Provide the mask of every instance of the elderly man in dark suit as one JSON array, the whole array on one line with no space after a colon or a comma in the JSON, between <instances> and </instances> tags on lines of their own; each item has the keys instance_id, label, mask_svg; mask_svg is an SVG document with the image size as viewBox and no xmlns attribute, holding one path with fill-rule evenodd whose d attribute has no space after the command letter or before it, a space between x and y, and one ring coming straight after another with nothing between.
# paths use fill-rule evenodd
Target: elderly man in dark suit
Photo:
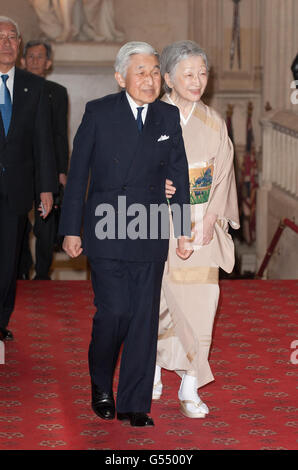
<instances>
[{"instance_id":1,"label":"elderly man in dark suit","mask_svg":"<svg viewBox=\"0 0 298 470\"><path fill-rule=\"evenodd\" d=\"M188 168L179 120L179 110L158 100L161 80L158 56L154 49L146 43L131 42L124 45L119 51L115 66L116 72L115 77L123 91L88 103L82 122L75 137L74 146L61 215L60 230L65 236L64 249L72 258L77 256L84 250L89 258L97 311L94 317L91 343L89 350L89 362L92 390L92 409L102 419L114 419L115 407L112 388L114 371L121 345L123 346L117 398L117 419L128 420L132 426L149 426L155 424L147 414L150 410L155 364L161 281L168 250L168 239L151 221L151 210L162 204L165 209L164 216L169 223L169 213L165 193L165 181L167 176L174 182L177 190L172 199L181 210L189 204L189 191ZM177 254L186 259L191 253L185 246L185 237L181 236L178 241ZM136 222L131 215L135 211L140 211L139 234L133 230ZM91 177L87 201L84 208L84 199L90 170ZM83 247L80 235L83 214L84 220ZM190 218L184 231L186 235L190 234ZM106 223L108 236L102 232ZM106 211L111 217L102 217ZM177 235L181 226L178 222Z\"/></svg>"},{"instance_id":2,"label":"elderly man in dark suit","mask_svg":"<svg viewBox=\"0 0 298 470\"><path fill-rule=\"evenodd\" d=\"M53 200L53 192L57 189L56 173L51 133L49 100L44 87L44 79L18 69L15 65L18 54L20 42L20 33L17 25L12 19L1 16L0 21L0 135L0 339L12 339L12 334L7 328L14 305L16 286L17 262L27 214L31 208L35 192L40 195L42 217L46 218L52 208Z\"/></svg>"},{"instance_id":3,"label":"elderly man in dark suit","mask_svg":"<svg viewBox=\"0 0 298 470\"><path fill-rule=\"evenodd\" d=\"M57 172L60 190L54 198L60 206L60 204L67 177L69 148L68 150L68 97L66 88L57 83L46 79L45 86L50 99L51 111L51 120ZM45 220L39 217L38 207L39 201L36 201L35 212L34 233L36 237L35 251L36 261L35 268L36 274L34 279L39 280L50 280L49 273L52 262L54 248L57 232L57 215L59 207L53 210ZM31 40L25 44L21 61L23 67L28 71L41 77L45 78L52 65L52 54L51 45L45 41L39 40ZM29 245L29 235L31 228L31 224L28 218L21 253L19 271L19 278L24 279L29 279L29 271L32 265L32 258Z\"/></svg>"}]
</instances>

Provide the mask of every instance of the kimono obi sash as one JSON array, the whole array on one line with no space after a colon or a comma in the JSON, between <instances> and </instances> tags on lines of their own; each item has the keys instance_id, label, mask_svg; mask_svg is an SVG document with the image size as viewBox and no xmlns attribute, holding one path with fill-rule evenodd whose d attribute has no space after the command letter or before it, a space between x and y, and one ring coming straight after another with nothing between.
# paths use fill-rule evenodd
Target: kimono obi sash
<instances>
[{"instance_id":1,"label":"kimono obi sash","mask_svg":"<svg viewBox=\"0 0 298 470\"><path fill-rule=\"evenodd\" d=\"M210 192L211 188L214 171L214 158L207 161L196 162L195 164L190 164L189 167L190 194L190 203L193 205L200 204L208 202Z\"/></svg>"}]
</instances>

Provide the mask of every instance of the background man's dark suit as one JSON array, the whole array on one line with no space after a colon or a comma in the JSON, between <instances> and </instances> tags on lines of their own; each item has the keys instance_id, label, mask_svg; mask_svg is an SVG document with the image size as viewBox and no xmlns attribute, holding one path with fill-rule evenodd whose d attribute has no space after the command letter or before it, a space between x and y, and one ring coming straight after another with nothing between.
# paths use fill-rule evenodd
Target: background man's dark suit
<instances>
[{"instance_id":1,"label":"background man's dark suit","mask_svg":"<svg viewBox=\"0 0 298 470\"><path fill-rule=\"evenodd\" d=\"M53 81L45 80L45 89L50 101L51 115L51 120L57 175L62 174L67 174L69 149L68 144L68 128L67 124L68 108L68 100L67 89L63 86ZM35 205L35 212L34 233L36 237L35 253L36 259L36 263L35 267L36 273L36 279L49 279L49 272L53 257L54 246L57 234L57 221L60 209L54 207L52 211L45 220L41 218L38 209L39 203L38 196ZM25 233L22 245L21 256L19 266L19 279L25 275L25 279L29 277L29 271L33 263L32 257L29 245L29 236L31 229L31 224L29 218L26 226ZM53 198L59 205L63 192L63 188L60 184L60 193Z\"/></svg>"},{"instance_id":2,"label":"background man's dark suit","mask_svg":"<svg viewBox=\"0 0 298 470\"><path fill-rule=\"evenodd\" d=\"M68 168L68 158L69 154L68 141L68 128L67 124L68 108L68 97L66 88L58 83L46 80L45 84L47 92L49 96L51 108L51 119L57 175L62 174L67 174ZM35 209L35 216L34 233L36 237L36 263L35 267L36 273L36 277L40 279L47 279L53 258L54 245L58 228L57 225L57 216L56 211L59 211L59 206L56 210L55 207L45 220L38 217L38 211ZM54 200L60 205L60 199L63 193L63 188L60 184L60 195L54 195Z\"/></svg>"},{"instance_id":3,"label":"background man's dark suit","mask_svg":"<svg viewBox=\"0 0 298 470\"><path fill-rule=\"evenodd\" d=\"M27 215L32 206L34 195L36 193L57 191L57 179L53 151L53 146L51 134L49 101L45 88L45 80L17 68L15 70L12 115L8 135L5 137L2 119L0 121L0 255L1 262L0 271L0 328L6 328L14 306L16 279L16 266L20 244Z\"/></svg>"},{"instance_id":4,"label":"background man's dark suit","mask_svg":"<svg viewBox=\"0 0 298 470\"><path fill-rule=\"evenodd\" d=\"M68 169L68 152L69 154L68 139L67 121L68 111L68 100L67 89L62 85L46 79L45 86L50 99L51 109L51 117L55 154L57 174L61 173L66 174Z\"/></svg>"},{"instance_id":5,"label":"background man's dark suit","mask_svg":"<svg viewBox=\"0 0 298 470\"><path fill-rule=\"evenodd\" d=\"M117 412L148 412L151 404L156 348L161 279L168 250L168 240L135 239L97 240L95 233L95 227L100 218L95 215L95 208L102 203L109 203L117 210L117 196L126 196L127 204L140 203L147 207L152 203L157 204L166 203L165 190L165 178L170 177L178 190L172 200L180 205L189 203L189 191L188 170L177 108L158 101L149 105L145 124L141 135L124 91L88 103L82 122L76 135L60 221L60 232L65 235L80 236L83 214L84 219L83 246L91 264L93 286L95 294L95 304L98 308L93 323L92 339L89 352L89 363L92 382L101 390L109 392L112 388L113 373L120 347L124 340L117 399ZM83 204L90 170L91 175L87 203ZM134 288L135 305L129 303L132 297L129 290ZM168 140L158 141L161 135L169 136Z\"/></svg>"}]
</instances>

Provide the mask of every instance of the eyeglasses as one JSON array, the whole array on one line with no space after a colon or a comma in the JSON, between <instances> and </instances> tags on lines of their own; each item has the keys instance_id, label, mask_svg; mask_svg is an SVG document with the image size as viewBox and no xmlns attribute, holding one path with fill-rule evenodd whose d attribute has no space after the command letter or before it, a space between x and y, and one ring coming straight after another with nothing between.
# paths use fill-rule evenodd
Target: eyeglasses
<instances>
[{"instance_id":1,"label":"eyeglasses","mask_svg":"<svg viewBox=\"0 0 298 470\"><path fill-rule=\"evenodd\" d=\"M0 41L4 41L6 40L13 41L17 41L18 39L18 35L16 33L12 33L7 35L2 33L0 33Z\"/></svg>"}]
</instances>

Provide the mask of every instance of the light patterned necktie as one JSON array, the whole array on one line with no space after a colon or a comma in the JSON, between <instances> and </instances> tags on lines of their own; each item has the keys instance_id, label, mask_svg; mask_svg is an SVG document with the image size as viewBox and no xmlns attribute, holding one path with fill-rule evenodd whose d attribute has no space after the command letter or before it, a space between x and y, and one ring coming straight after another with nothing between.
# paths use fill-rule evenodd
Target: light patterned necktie
<instances>
[{"instance_id":1,"label":"light patterned necktie","mask_svg":"<svg viewBox=\"0 0 298 470\"><path fill-rule=\"evenodd\" d=\"M0 108L6 137L8 132L10 124L12 112L12 105L11 98L9 90L7 86L7 81L9 76L6 74L1 76L2 82L3 80L3 85L0 96Z\"/></svg>"}]
</instances>

